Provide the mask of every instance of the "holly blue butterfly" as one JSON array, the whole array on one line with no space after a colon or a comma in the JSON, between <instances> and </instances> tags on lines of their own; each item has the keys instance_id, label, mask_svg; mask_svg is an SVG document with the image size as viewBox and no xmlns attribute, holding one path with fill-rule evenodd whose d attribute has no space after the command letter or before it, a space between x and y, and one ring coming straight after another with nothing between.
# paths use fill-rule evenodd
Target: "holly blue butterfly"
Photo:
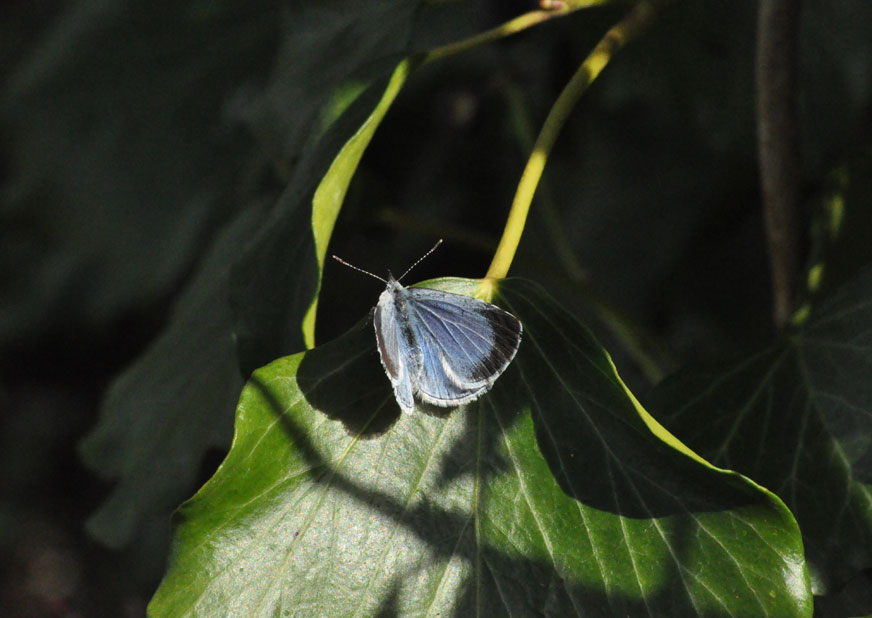
<instances>
[{"instance_id":1,"label":"holly blue butterfly","mask_svg":"<svg viewBox=\"0 0 872 618\"><path fill-rule=\"evenodd\" d=\"M413 411L416 400L436 406L453 407L474 401L490 389L514 358L519 347L523 326L515 316L492 304L472 297L425 288L406 288L398 282L442 243L441 239L434 247L418 260L397 280L390 274L387 280L350 264L334 255L334 259L345 265L383 281L387 287L381 294L374 312L374 324L377 344L381 362L392 385L397 403L404 412Z\"/></svg>"}]
</instances>

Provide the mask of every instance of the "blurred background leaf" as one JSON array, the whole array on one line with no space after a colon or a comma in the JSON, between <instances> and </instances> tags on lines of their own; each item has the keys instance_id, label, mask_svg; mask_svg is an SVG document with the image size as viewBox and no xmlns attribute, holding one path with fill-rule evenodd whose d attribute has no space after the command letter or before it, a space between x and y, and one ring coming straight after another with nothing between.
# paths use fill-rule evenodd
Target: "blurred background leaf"
<instances>
[{"instance_id":1,"label":"blurred background leaf","mask_svg":"<svg viewBox=\"0 0 872 618\"><path fill-rule=\"evenodd\" d=\"M153 302L173 290L217 227L240 207L237 193L246 191L246 177L264 157L253 150L240 113L260 82L278 39L276 2L223 4L219 9L206 3L148 3L82 2L71 6L8 79L0 104L7 181L3 186L3 276L6 280L0 333L4 340L27 336L42 328L103 324L137 303Z\"/></svg>"},{"instance_id":2,"label":"blurred background leaf","mask_svg":"<svg viewBox=\"0 0 872 618\"><path fill-rule=\"evenodd\" d=\"M265 209L248 211L222 233L177 304L167 326L148 350L109 387L104 400L102 419L81 444L81 454L88 466L105 477L119 480L108 499L88 521L89 532L111 547L122 547L133 539L146 516L171 510L195 481L202 459L209 448L226 448L227 437L232 431L232 408L244 381L237 362L230 307L227 301L229 265L263 218Z\"/></svg>"}]
</instances>

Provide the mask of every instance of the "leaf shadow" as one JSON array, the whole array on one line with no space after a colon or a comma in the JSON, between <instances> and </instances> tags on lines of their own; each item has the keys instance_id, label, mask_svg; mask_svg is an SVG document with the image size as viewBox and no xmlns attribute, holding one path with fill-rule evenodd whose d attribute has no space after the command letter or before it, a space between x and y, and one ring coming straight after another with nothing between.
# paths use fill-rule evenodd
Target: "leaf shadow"
<instances>
[{"instance_id":1,"label":"leaf shadow","mask_svg":"<svg viewBox=\"0 0 872 618\"><path fill-rule=\"evenodd\" d=\"M341 422L349 434L365 438L372 438L382 435L397 421L401 412L394 399L389 382L379 362L371 324L371 316L362 320L344 335L305 354L297 370L297 383L307 402L316 410L330 418Z\"/></svg>"},{"instance_id":2,"label":"leaf shadow","mask_svg":"<svg viewBox=\"0 0 872 618\"><path fill-rule=\"evenodd\" d=\"M394 581L388 593L384 597L377 610L372 614L377 618L398 618L402 615L399 605L399 592L400 586L398 581Z\"/></svg>"}]
</instances>

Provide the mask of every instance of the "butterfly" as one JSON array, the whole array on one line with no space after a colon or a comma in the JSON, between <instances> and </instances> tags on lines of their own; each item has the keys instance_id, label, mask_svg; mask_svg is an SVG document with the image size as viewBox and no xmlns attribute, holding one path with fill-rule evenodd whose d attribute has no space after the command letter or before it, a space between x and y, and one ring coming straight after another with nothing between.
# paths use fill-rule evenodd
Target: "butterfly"
<instances>
[{"instance_id":1,"label":"butterfly","mask_svg":"<svg viewBox=\"0 0 872 618\"><path fill-rule=\"evenodd\" d=\"M397 280L391 275L385 279L350 264L334 255L334 259L345 265L383 281L386 285L374 310L374 327L380 360L392 385L396 401L403 412L412 412L416 400L439 407L453 407L474 401L489 390L513 360L519 348L523 327L517 317L493 304L467 296L426 288L406 288L398 282L442 243L441 239L434 247L418 260Z\"/></svg>"}]
</instances>

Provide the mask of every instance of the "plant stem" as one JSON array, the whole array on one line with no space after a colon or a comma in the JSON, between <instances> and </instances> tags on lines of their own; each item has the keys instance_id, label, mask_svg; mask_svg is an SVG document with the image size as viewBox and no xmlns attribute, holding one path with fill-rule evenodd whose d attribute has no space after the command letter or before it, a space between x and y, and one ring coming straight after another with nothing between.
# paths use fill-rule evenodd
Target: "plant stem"
<instances>
[{"instance_id":1,"label":"plant stem","mask_svg":"<svg viewBox=\"0 0 872 618\"><path fill-rule=\"evenodd\" d=\"M463 40L432 49L424 54L423 62L429 62L460 53L481 45L515 34L550 19L560 17L580 9L593 7L598 5L607 4L610 0L585 0L569 3L561 8L546 10L535 10L520 15L496 27Z\"/></svg>"},{"instance_id":2,"label":"plant stem","mask_svg":"<svg viewBox=\"0 0 872 618\"><path fill-rule=\"evenodd\" d=\"M665 346L620 308L595 291L567 236L558 211L550 194L547 181L543 181L539 190L538 205L564 273L553 272L550 277L569 294L577 296L580 301L592 308L611 333L619 340L645 376L652 384L660 381L676 363L667 355ZM524 152L532 149L534 138L533 128L520 90L511 83L505 83L503 88L518 139ZM546 273L553 267L552 260L543 260L536 270Z\"/></svg>"},{"instance_id":3,"label":"plant stem","mask_svg":"<svg viewBox=\"0 0 872 618\"><path fill-rule=\"evenodd\" d=\"M615 53L652 23L659 7L666 4L670 0L642 0L623 18L609 30L583 62L554 103L541 129L520 180L501 240L485 278L499 279L506 276L519 244L533 197L540 180L548 157L561 130L578 100L610 60Z\"/></svg>"},{"instance_id":4,"label":"plant stem","mask_svg":"<svg viewBox=\"0 0 872 618\"><path fill-rule=\"evenodd\" d=\"M798 292L801 272L800 237L798 214L800 165L795 104L797 64L797 46L799 15L799 0L761 0L758 9L756 70L758 143L763 207L772 280L774 321L777 328L781 329L788 324Z\"/></svg>"}]
</instances>

